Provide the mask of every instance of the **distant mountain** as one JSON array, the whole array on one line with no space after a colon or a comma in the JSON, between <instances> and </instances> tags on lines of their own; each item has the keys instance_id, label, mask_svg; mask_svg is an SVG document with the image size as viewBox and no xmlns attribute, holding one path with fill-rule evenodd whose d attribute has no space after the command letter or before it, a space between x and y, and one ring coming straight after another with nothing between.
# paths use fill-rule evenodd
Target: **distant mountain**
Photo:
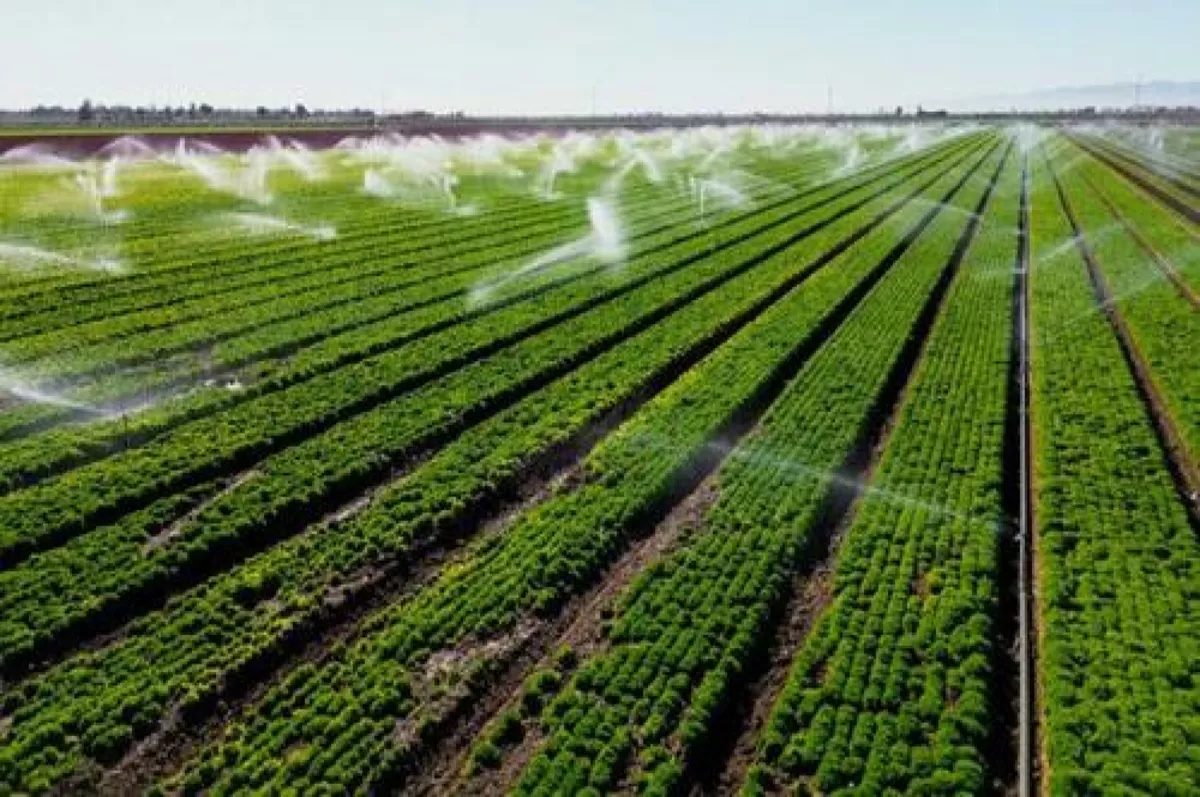
<instances>
[{"instance_id":1,"label":"distant mountain","mask_svg":"<svg viewBox=\"0 0 1200 797\"><path fill-rule=\"evenodd\" d=\"M1200 81L1155 81L1140 84L1140 89L1133 83L1122 83L1087 86L1061 87L1021 93L989 95L946 101L936 106L959 112L1002 111L1012 110L1025 111L1053 111L1093 106L1097 108L1128 108L1138 104L1144 106L1200 106Z\"/></svg>"}]
</instances>

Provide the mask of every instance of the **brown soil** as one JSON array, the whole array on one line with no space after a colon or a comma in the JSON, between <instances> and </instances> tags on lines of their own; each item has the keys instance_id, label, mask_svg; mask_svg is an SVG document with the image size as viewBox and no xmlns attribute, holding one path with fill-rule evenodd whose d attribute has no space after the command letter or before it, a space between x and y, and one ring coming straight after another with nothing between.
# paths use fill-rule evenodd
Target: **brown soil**
<instances>
[{"instance_id":1,"label":"brown soil","mask_svg":"<svg viewBox=\"0 0 1200 797\"><path fill-rule=\"evenodd\" d=\"M143 546L141 553L145 556L170 543L183 534L185 527L193 521L206 509L225 496L249 481L261 475L261 470L251 469L231 477L218 491L148 539Z\"/></svg>"},{"instance_id":2,"label":"brown soil","mask_svg":"<svg viewBox=\"0 0 1200 797\"><path fill-rule=\"evenodd\" d=\"M462 541L488 534L471 521L451 535L452 539L415 552L404 563L384 562L349 579L349 589L334 592L321 613L283 644L283 649L248 675L220 690L218 705L198 720L185 721L178 712L107 772L86 771L66 788L117 794L135 792L179 768L201 744L220 737L227 725L302 662L319 661L328 656L330 647L354 638L363 620L380 607L400 601L432 580L450 555L467 547ZM576 615L593 600L603 603L647 564L670 547L655 546L671 535L657 528L648 542L637 546L593 592L570 605L558 624L543 631L542 656L555 637L566 633ZM623 404L565 451L556 452L553 467L564 461L575 461L609 428L632 411L644 398ZM513 673L524 672L540 658L528 652L537 650L540 638L535 632L514 651L501 650L502 658L514 658ZM508 518L527 507L519 504L489 525L503 526ZM477 703L471 710L479 717L477 730L494 711L479 710ZM500 690L495 705L501 707L511 690ZM676 518L676 537L683 535L685 518ZM703 498L697 498L696 517L703 516ZM521 488L523 494L530 484L547 485L532 478ZM435 742L437 749L426 752L435 755L448 745ZM449 718L456 728L463 723L453 717ZM622 567L631 569L628 576L621 576ZM542 499L535 493L529 504ZM493 648L480 648L484 652L498 652Z\"/></svg>"},{"instance_id":3,"label":"brown soil","mask_svg":"<svg viewBox=\"0 0 1200 797\"><path fill-rule=\"evenodd\" d=\"M699 527L717 495L716 475L710 475L645 537L632 547L606 574L594 589L577 598L554 620L544 620L518 657L508 664L483 695L474 696L475 708L426 755L426 765L417 779L404 785L407 794L460 794L483 795L506 793L514 784L543 741L536 722L527 722L521 744L506 752L501 768L467 776L466 765L472 741L499 715L520 700L522 682L532 671L552 667L554 653L568 645L580 659L601 653L605 646L604 619L626 589L650 564L666 556Z\"/></svg>"},{"instance_id":4,"label":"brown soil","mask_svg":"<svg viewBox=\"0 0 1200 797\"><path fill-rule=\"evenodd\" d=\"M713 791L718 794L735 794L739 790L754 759L756 745L787 682L793 657L807 638L816 622L826 610L832 598L833 560L832 556L808 575L795 578L791 599L785 609L784 622L778 632L769 658L768 671L754 686L748 698L750 706L748 717L741 728L728 761Z\"/></svg>"},{"instance_id":5,"label":"brown soil","mask_svg":"<svg viewBox=\"0 0 1200 797\"><path fill-rule=\"evenodd\" d=\"M755 680L745 696L741 710L742 719L739 732L715 781L694 787L693 794L734 794L738 792L755 757L756 745L786 684L794 657L833 598L832 586L838 553L862 501L862 487L837 519L825 542L817 552L818 560L807 572L796 575L782 615L783 619L769 650L765 673ZM857 475L859 485L870 485L902 407L907 401L908 383L870 446L871 455ZM919 363L927 344L927 337L915 362Z\"/></svg>"},{"instance_id":6,"label":"brown soil","mask_svg":"<svg viewBox=\"0 0 1200 797\"><path fill-rule=\"evenodd\" d=\"M514 695L524 677L537 660L546 656L550 649L550 641L563 635L579 611L580 600L572 602L556 623L551 623L544 634L535 638L545 640L527 647L517 661L508 665L503 675L492 680L489 695L482 698L474 697L476 709L465 722L459 717L449 717L446 725L451 725L456 729L448 732L432 751L418 751L415 757L423 760L410 767L412 772L402 773L398 779L417 778L414 783L405 783L404 791L414 793L443 793L453 788L474 789L473 785L454 785L454 779L466 760L464 750L485 725L488 719L496 715ZM677 503L664 522L668 530L674 523L683 526L689 512L694 514L694 521L699 522L715 495L705 496L703 486L714 478L713 471L700 469L699 473L709 473L689 495L695 498L695 502L686 499ZM625 570L646 544L651 544L665 532L661 523L649 538L650 542L635 547L584 601L586 606L599 595L615 595L633 575L623 576ZM911 364L923 348L927 331L937 313L928 308L938 309L955 269L949 267L919 323L918 343L900 359ZM753 427L756 414L748 412L733 421L727 431L730 440L738 440ZM800 347L784 372L794 374L811 353L808 347ZM915 231L902 248L898 248L885 259L889 266L916 236ZM710 464L714 469L720 457L716 452L727 450L723 445L709 452ZM509 783L505 781L496 784L488 783L483 790L489 792L502 791ZM783 387L785 380L781 380L763 395L776 395ZM536 750L535 742L527 740L522 749ZM894 389L898 393L907 381L906 376ZM827 331L814 337L823 341L827 336ZM530 753L519 754L518 758L525 761ZM857 300L842 307L843 314ZM886 394L891 395L894 387L889 383ZM519 772L521 766L513 765L510 769ZM454 754L438 753L450 748ZM553 626L559 626L562 630L555 634ZM501 768L502 777L509 769ZM954 262L962 256L957 251ZM481 711L480 706L486 706L487 710Z\"/></svg>"},{"instance_id":7,"label":"brown soil","mask_svg":"<svg viewBox=\"0 0 1200 797\"><path fill-rule=\"evenodd\" d=\"M327 589L322 602L323 612L296 651L287 654L283 663L273 667L247 689L228 685L220 693L218 707L201 722L188 722L175 710L155 733L138 743L118 764L102 774L85 772L71 786L113 795L137 793L179 769L205 744L221 737L228 726L301 664L323 662L338 645L354 640L366 618L384 607L403 601L433 581L444 567L465 558L471 546L502 532L516 516L542 500L570 474L570 469L547 478L531 477L520 490L515 500L478 526L477 532L456 537L447 547L434 547L414 555L419 564L411 565L393 561L360 570ZM326 518L365 506L362 496Z\"/></svg>"},{"instance_id":8,"label":"brown soil","mask_svg":"<svg viewBox=\"0 0 1200 797\"><path fill-rule=\"evenodd\" d=\"M910 394L911 385L924 360L933 328L946 311L945 298L964 258L1010 151L989 178L989 185L948 263L944 274L917 323L913 337L899 359L888 385L883 390L879 416L845 461L842 472L850 477L828 496L825 512L828 533L810 544L810 554L815 561L805 574L798 574L783 611L782 622L770 644L764 673L753 679L733 714L733 727L739 728L736 740L727 749L715 748L722 761L703 764L706 771L693 776L693 794L737 794L755 757L755 746L786 684L793 658L832 599L832 582L838 554L865 494L863 485L871 485ZM918 591L926 589L924 577L917 577L912 587Z\"/></svg>"}]
</instances>

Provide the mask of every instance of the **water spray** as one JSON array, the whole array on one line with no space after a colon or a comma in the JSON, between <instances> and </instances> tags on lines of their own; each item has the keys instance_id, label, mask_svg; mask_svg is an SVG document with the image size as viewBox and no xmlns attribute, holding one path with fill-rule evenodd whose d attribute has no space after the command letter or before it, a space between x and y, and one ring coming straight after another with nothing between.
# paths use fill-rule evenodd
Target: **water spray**
<instances>
[{"instance_id":1,"label":"water spray","mask_svg":"<svg viewBox=\"0 0 1200 797\"><path fill-rule=\"evenodd\" d=\"M125 272L124 265L114 258L103 258L91 259L74 256L30 245L0 242L0 263L7 263L21 270L32 270L49 267L90 270L110 274L120 274Z\"/></svg>"},{"instance_id":2,"label":"water spray","mask_svg":"<svg viewBox=\"0 0 1200 797\"><path fill-rule=\"evenodd\" d=\"M248 234L257 235L291 234L305 236L321 241L334 240L337 236L336 228L327 224L309 225L299 224L279 217L258 213L235 212L222 215L220 218Z\"/></svg>"},{"instance_id":3,"label":"water spray","mask_svg":"<svg viewBox=\"0 0 1200 797\"><path fill-rule=\"evenodd\" d=\"M625 234L612 197L594 196L587 199L587 207L590 226L590 233L578 239L551 249L523 266L500 276L482 280L471 289L468 298L468 306L475 307L487 303L496 292L512 283L523 279L565 262L589 258L612 267L623 263L627 254Z\"/></svg>"}]
</instances>

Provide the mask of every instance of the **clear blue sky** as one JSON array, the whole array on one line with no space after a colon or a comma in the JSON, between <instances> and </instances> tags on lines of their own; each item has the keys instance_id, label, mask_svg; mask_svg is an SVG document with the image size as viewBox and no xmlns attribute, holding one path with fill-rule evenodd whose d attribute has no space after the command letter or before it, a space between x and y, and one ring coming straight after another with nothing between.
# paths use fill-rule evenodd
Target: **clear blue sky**
<instances>
[{"instance_id":1,"label":"clear blue sky","mask_svg":"<svg viewBox=\"0 0 1200 797\"><path fill-rule=\"evenodd\" d=\"M342 0L0 0L0 107L25 107L41 102L75 105L85 96L102 102L139 104L205 101L220 105L279 105L302 101L313 107L352 106L487 112L589 112L595 95L596 110L824 110L829 82L839 110L867 110L883 104L912 104L1047 87L1133 81L1140 74L1149 79L1200 80L1200 3L1196 0L911 0L738 0L734 2L687 0Z\"/></svg>"}]
</instances>

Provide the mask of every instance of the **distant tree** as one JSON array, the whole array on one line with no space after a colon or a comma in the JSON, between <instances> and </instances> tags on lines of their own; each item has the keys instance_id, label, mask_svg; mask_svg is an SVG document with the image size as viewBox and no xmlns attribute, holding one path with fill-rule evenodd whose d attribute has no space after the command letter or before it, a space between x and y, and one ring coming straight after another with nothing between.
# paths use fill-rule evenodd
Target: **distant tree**
<instances>
[{"instance_id":1,"label":"distant tree","mask_svg":"<svg viewBox=\"0 0 1200 797\"><path fill-rule=\"evenodd\" d=\"M78 119L82 122L89 122L95 119L95 109L90 99L85 99L80 106L78 110Z\"/></svg>"},{"instance_id":2,"label":"distant tree","mask_svg":"<svg viewBox=\"0 0 1200 797\"><path fill-rule=\"evenodd\" d=\"M214 110L213 106L207 103L202 103L199 107L199 111L201 115L205 116L209 116L213 114Z\"/></svg>"},{"instance_id":3,"label":"distant tree","mask_svg":"<svg viewBox=\"0 0 1200 797\"><path fill-rule=\"evenodd\" d=\"M895 114L897 117L902 116L903 116L904 111L902 106L898 105L895 110Z\"/></svg>"},{"instance_id":4,"label":"distant tree","mask_svg":"<svg viewBox=\"0 0 1200 797\"><path fill-rule=\"evenodd\" d=\"M307 118L309 114L308 110L305 105L301 103L296 103L294 111L294 115L298 118L302 119Z\"/></svg>"},{"instance_id":5,"label":"distant tree","mask_svg":"<svg viewBox=\"0 0 1200 797\"><path fill-rule=\"evenodd\" d=\"M268 109L264 106L259 105L256 111L258 117L266 117L268 114Z\"/></svg>"}]
</instances>

